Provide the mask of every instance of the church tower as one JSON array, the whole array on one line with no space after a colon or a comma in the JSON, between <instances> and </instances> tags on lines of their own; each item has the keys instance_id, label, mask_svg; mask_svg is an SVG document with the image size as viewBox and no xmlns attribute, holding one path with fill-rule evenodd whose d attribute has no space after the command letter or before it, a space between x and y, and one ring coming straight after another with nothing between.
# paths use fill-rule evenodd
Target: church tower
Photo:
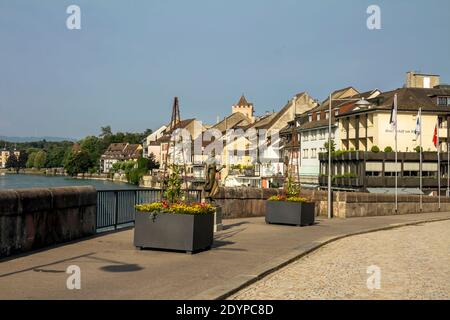
<instances>
[{"instance_id":1,"label":"church tower","mask_svg":"<svg viewBox=\"0 0 450 320\"><path fill-rule=\"evenodd\" d=\"M253 123L254 121L254 109L253 104L248 102L245 97L243 94L237 104L232 106L232 114L239 112L243 114L249 118Z\"/></svg>"}]
</instances>

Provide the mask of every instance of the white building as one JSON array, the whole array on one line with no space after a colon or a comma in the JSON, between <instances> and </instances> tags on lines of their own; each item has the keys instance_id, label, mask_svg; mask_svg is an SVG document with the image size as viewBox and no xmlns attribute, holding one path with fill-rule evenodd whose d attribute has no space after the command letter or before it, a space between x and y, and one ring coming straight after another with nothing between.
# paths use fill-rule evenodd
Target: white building
<instances>
[{"instance_id":1,"label":"white building","mask_svg":"<svg viewBox=\"0 0 450 320\"><path fill-rule=\"evenodd\" d=\"M320 166L319 153L326 152L325 144L328 140L329 112L329 97L317 107L301 115L298 120L299 127L301 156L299 161L300 163L300 179L303 184L310 184L318 187L319 182ZM341 140L338 120L335 119L339 114L353 108L356 102L361 99L369 99L378 96L381 92L377 89L360 94L357 90L352 87L349 87L332 92L332 100L331 107L332 111L331 120L331 138L334 143L336 150L341 148Z\"/></svg>"},{"instance_id":2,"label":"white building","mask_svg":"<svg viewBox=\"0 0 450 320\"><path fill-rule=\"evenodd\" d=\"M160 162L161 158L161 155L160 144L156 141L163 136L167 128L167 126L163 125L148 136L146 138L143 143L143 157L149 158L147 157L149 157L151 153L153 153L157 162Z\"/></svg>"}]
</instances>

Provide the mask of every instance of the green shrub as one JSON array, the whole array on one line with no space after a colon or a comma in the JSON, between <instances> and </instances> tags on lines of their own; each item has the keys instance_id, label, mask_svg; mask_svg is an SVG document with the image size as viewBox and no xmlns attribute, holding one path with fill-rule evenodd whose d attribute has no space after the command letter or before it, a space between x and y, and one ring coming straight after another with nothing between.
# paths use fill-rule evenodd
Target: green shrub
<instances>
[{"instance_id":1,"label":"green shrub","mask_svg":"<svg viewBox=\"0 0 450 320\"><path fill-rule=\"evenodd\" d=\"M420 153L422 151L423 153L423 147L421 150L420 146L417 146L414 148L415 152Z\"/></svg>"},{"instance_id":2,"label":"green shrub","mask_svg":"<svg viewBox=\"0 0 450 320\"><path fill-rule=\"evenodd\" d=\"M127 174L127 181L131 184L135 185L139 185L141 178L145 175L146 171L147 170L138 169L137 168L130 170Z\"/></svg>"},{"instance_id":3,"label":"green shrub","mask_svg":"<svg viewBox=\"0 0 450 320\"><path fill-rule=\"evenodd\" d=\"M388 146L386 148L385 146L384 152L389 153L389 152L393 152L393 151L392 147Z\"/></svg>"},{"instance_id":4,"label":"green shrub","mask_svg":"<svg viewBox=\"0 0 450 320\"><path fill-rule=\"evenodd\" d=\"M373 147L372 145L371 152L375 153L379 153L380 151L379 147L375 145Z\"/></svg>"}]
</instances>

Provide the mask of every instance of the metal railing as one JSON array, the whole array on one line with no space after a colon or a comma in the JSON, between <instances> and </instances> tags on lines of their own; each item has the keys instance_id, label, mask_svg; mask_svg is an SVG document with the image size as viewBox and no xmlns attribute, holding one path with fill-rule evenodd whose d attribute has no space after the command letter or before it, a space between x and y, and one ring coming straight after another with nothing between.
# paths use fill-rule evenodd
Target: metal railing
<instances>
[{"instance_id":1,"label":"metal railing","mask_svg":"<svg viewBox=\"0 0 450 320\"><path fill-rule=\"evenodd\" d=\"M96 226L97 232L101 232L113 230L123 227L131 226L134 224L135 214L135 205L144 203L148 203L160 201L163 193L161 189L126 189L122 190L101 190L97 191L97 203ZM201 202L201 190L184 190L187 202Z\"/></svg>"}]
</instances>

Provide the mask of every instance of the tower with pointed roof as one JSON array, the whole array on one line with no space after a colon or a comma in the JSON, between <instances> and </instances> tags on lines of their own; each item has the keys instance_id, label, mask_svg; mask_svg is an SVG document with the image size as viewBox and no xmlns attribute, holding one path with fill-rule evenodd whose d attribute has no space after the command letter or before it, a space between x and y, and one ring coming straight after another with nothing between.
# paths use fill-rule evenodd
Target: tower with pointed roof
<instances>
[{"instance_id":1,"label":"tower with pointed roof","mask_svg":"<svg viewBox=\"0 0 450 320\"><path fill-rule=\"evenodd\" d=\"M249 118L253 123L254 119L254 108L252 103L249 103L243 94L239 100L238 103L232 106L232 114L233 114L238 112L243 114Z\"/></svg>"}]
</instances>

